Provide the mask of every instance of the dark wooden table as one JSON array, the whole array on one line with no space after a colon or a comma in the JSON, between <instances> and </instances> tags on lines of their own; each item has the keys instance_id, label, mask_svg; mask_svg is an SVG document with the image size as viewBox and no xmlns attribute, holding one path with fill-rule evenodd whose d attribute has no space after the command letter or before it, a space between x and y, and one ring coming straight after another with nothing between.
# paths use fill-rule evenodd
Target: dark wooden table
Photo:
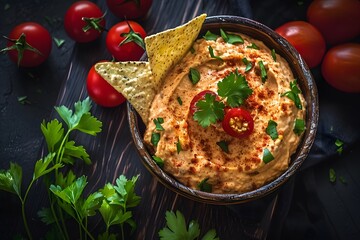
<instances>
[{"instance_id":1,"label":"dark wooden table","mask_svg":"<svg viewBox=\"0 0 360 240\"><path fill-rule=\"evenodd\" d=\"M360 197L359 161L354 161L359 154L359 136L355 134L348 137L340 135L353 131L349 129L342 130L339 137L348 140L343 156L321 152L324 135L319 135L312 157L307 160L303 170L280 190L274 206L274 196L256 202L238 206L215 206L191 201L168 190L154 179L141 163L130 134L126 113L126 105L114 108L103 108L94 104L92 110L93 115L103 122L102 132L96 137L80 135L72 136L87 149L93 162L91 166L77 165L74 169L78 176L84 174L88 176L88 192L100 188L107 182L113 182L122 173L129 178L140 173L136 191L142 198L140 205L134 209L134 217L138 225L137 229L132 235L128 235L127 239L157 239L159 230L165 225L165 211L170 210L180 210L185 216L187 220L196 219L204 231L214 227L221 239L248 239L281 238L288 239L290 235L295 239L313 238L352 239L360 238L360 209L358 205ZM87 72L94 63L102 59L111 59L104 45L105 34L97 41L87 44L77 44L67 37L63 29L62 22L66 10L73 1L37 0L31 1L5 0L1 2L0 30L2 35L7 35L12 27L24 21L36 21L43 24L54 37L65 39L65 44L59 49L54 44L50 57L42 66L32 69L19 68L4 55L0 55L0 121L0 169L8 169L10 161L19 163L24 169L24 184L30 180L34 164L44 153L44 141L40 129L40 122L58 117L53 107L63 105L71 108L77 100L83 100L87 95L85 84ZM306 8L310 1L289 1L285 3L279 0L255 1L216 0L212 1L169 1L155 0L146 18L139 20L149 35L181 24L204 12L210 16L225 14L250 17L274 28L287 21L298 19L305 19ZM337 122L325 122L332 109L346 116L351 115L354 108L348 103L360 100L359 95L346 95L333 90L322 79L317 68L313 72L319 87L321 109L326 113L320 116L322 129L329 127ZM21 218L20 203L16 196L0 191L0 239L11 239L18 233L25 235ZM27 212L30 226L33 230L35 240L44 236L46 228L36 215L37 211L48 204L44 185L39 181L31 191L27 205ZM328 173L330 166L347 178L347 184L330 184L328 178ZM108 13L107 17L107 28L120 20ZM20 96L27 96L30 104L21 105L16 99ZM94 221L93 232L101 231L101 226ZM105 1L97 1L102 9L106 9ZM352 119L348 126L353 126L360 121ZM5 41L1 41L1 48L5 47ZM333 101L334 97L341 100Z\"/></svg>"}]
</instances>

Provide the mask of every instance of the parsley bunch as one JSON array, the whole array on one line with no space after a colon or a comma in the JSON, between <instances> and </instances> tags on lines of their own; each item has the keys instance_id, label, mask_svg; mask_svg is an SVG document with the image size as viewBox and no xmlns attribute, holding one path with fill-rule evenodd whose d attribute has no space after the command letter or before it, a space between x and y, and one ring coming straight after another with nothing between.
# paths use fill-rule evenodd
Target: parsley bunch
<instances>
[{"instance_id":1,"label":"parsley bunch","mask_svg":"<svg viewBox=\"0 0 360 240\"><path fill-rule=\"evenodd\" d=\"M41 124L41 130L43 134L47 145L48 153L45 157L36 162L34 168L33 176L24 194L21 192L23 179L22 178L22 166L11 162L9 170L0 170L0 190L6 191L15 194L19 197L21 204L23 222L28 238L32 240L32 235L28 225L25 210L25 206L26 200L33 184L42 177L49 190L50 207L41 209L38 214L42 221L48 225L53 224L52 230L47 234L47 238L56 239L70 239L64 219L72 218L77 222L79 229L79 239L87 238L95 239L88 229L88 217L94 216L99 211L106 226L105 232L97 237L100 239L115 239L116 235L109 232L110 226L116 225L120 226L122 238L124 240L123 224L129 224L133 230L136 225L132 218L132 214L129 209L138 205L141 198L135 194L134 189L138 177L133 177L130 181L124 176L120 176L116 181L115 186L109 183L104 186L104 188L94 192L85 197L83 193L87 184L87 180L86 176L76 177L74 173L70 170L66 173L58 171L66 165L73 165L77 159L84 161L87 165L91 163L90 157L83 146L77 145L75 141L70 139L70 133L76 131L94 136L101 131L102 123L90 114L91 106L91 102L88 97L83 101L79 101L74 104L74 111L64 106L54 107L63 122L54 119L46 123L44 120Z\"/></svg>"}]
</instances>

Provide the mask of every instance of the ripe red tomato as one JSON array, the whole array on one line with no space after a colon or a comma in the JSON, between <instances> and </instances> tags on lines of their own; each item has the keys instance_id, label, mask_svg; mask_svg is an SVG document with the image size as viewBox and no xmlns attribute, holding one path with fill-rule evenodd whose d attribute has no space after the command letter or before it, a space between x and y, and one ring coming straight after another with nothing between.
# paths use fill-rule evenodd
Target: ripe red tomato
<instances>
[{"instance_id":1,"label":"ripe red tomato","mask_svg":"<svg viewBox=\"0 0 360 240\"><path fill-rule=\"evenodd\" d=\"M254 122L249 112L242 108L230 108L226 113L224 118L222 122L222 126L225 132L234 137L239 138L243 138L248 136L253 132L254 126Z\"/></svg>"},{"instance_id":2,"label":"ripe red tomato","mask_svg":"<svg viewBox=\"0 0 360 240\"><path fill-rule=\"evenodd\" d=\"M328 50L323 60L322 67L322 74L325 80L332 86L339 90L346 92L360 93L360 44L354 43L346 43L344 44L338 45Z\"/></svg>"},{"instance_id":3,"label":"ripe red tomato","mask_svg":"<svg viewBox=\"0 0 360 240\"><path fill-rule=\"evenodd\" d=\"M124 19L136 19L145 16L152 4L152 0L107 0L107 5L110 10L113 14L119 18Z\"/></svg>"},{"instance_id":4,"label":"ripe red tomato","mask_svg":"<svg viewBox=\"0 0 360 240\"><path fill-rule=\"evenodd\" d=\"M326 44L324 39L320 32L313 26L311 24L304 21L292 21L287 23L286 23L275 29L275 31L287 40L290 44L294 46L310 68L315 67L320 64L326 50Z\"/></svg>"},{"instance_id":5,"label":"ripe red tomato","mask_svg":"<svg viewBox=\"0 0 360 240\"><path fill-rule=\"evenodd\" d=\"M307 18L309 22L313 25L321 32L327 43L331 45L341 43L356 37L360 35L360 1L356 0L315 0L317 1L312 1L307 10Z\"/></svg>"},{"instance_id":6,"label":"ripe red tomato","mask_svg":"<svg viewBox=\"0 0 360 240\"><path fill-rule=\"evenodd\" d=\"M193 115L196 111L197 109L196 104L198 101L203 100L205 99L205 95L208 94L215 96L218 98L218 95L214 92L209 90L205 90L201 92L200 92L194 96L190 104L189 109L190 114Z\"/></svg>"},{"instance_id":7,"label":"ripe red tomato","mask_svg":"<svg viewBox=\"0 0 360 240\"><path fill-rule=\"evenodd\" d=\"M133 21L123 21L114 25L108 32L106 39L106 46L108 50L113 56L116 60L121 61L135 61L139 60L144 53L145 52L145 48L143 40L146 36L146 32L141 25Z\"/></svg>"},{"instance_id":8,"label":"ripe red tomato","mask_svg":"<svg viewBox=\"0 0 360 240\"><path fill-rule=\"evenodd\" d=\"M3 51L7 51L10 59L14 62L18 63L19 66L28 67L34 67L39 65L45 61L48 57L51 51L52 45L52 40L49 32L44 27L37 23L33 22L25 22L14 27L9 34L7 39L9 40L7 44L7 48L0 50Z\"/></svg>"},{"instance_id":9,"label":"ripe red tomato","mask_svg":"<svg viewBox=\"0 0 360 240\"><path fill-rule=\"evenodd\" d=\"M70 6L67 10L64 19L64 27L67 33L71 38L77 42L89 42L93 41L99 37L104 29L105 24L104 15L102 11L95 3L88 1L77 1Z\"/></svg>"},{"instance_id":10,"label":"ripe red tomato","mask_svg":"<svg viewBox=\"0 0 360 240\"><path fill-rule=\"evenodd\" d=\"M95 65L90 68L88 75L86 83L87 89L88 94L93 101L97 104L104 107L114 107L119 105L125 101L126 100L121 93L120 93L116 90L105 80L97 73L95 69Z\"/></svg>"}]
</instances>

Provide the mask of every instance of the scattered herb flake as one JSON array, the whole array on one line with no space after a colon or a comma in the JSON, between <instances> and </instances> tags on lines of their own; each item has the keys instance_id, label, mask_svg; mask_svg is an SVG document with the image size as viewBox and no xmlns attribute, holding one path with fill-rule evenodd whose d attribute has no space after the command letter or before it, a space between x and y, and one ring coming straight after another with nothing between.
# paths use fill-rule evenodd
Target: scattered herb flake
<instances>
[{"instance_id":1,"label":"scattered herb flake","mask_svg":"<svg viewBox=\"0 0 360 240\"><path fill-rule=\"evenodd\" d=\"M193 85L194 85L200 81L200 72L198 70L194 68L190 68L188 76Z\"/></svg>"},{"instance_id":2,"label":"scattered herb flake","mask_svg":"<svg viewBox=\"0 0 360 240\"><path fill-rule=\"evenodd\" d=\"M274 121L273 120L269 120L268 123L268 125L266 129L266 133L270 136L272 140L274 140L278 138L278 135L277 128L276 128L278 124Z\"/></svg>"},{"instance_id":3,"label":"scattered herb flake","mask_svg":"<svg viewBox=\"0 0 360 240\"><path fill-rule=\"evenodd\" d=\"M158 131L163 131L164 129L161 124L165 123L164 122L164 119L160 117L153 120L153 121L155 125L155 129Z\"/></svg>"},{"instance_id":4,"label":"scattered herb flake","mask_svg":"<svg viewBox=\"0 0 360 240\"><path fill-rule=\"evenodd\" d=\"M180 140L178 138L178 142L176 143L177 153L179 154L182 150L182 148Z\"/></svg>"},{"instance_id":5,"label":"scattered herb flake","mask_svg":"<svg viewBox=\"0 0 360 240\"><path fill-rule=\"evenodd\" d=\"M60 39L55 37L53 37L53 39L55 43L58 48L61 48L65 42L65 40L64 39Z\"/></svg>"},{"instance_id":6,"label":"scattered herb flake","mask_svg":"<svg viewBox=\"0 0 360 240\"><path fill-rule=\"evenodd\" d=\"M206 178L202 180L198 185L199 190L201 191L208 192L212 192L212 185L208 183L209 178Z\"/></svg>"},{"instance_id":7,"label":"scattered herb flake","mask_svg":"<svg viewBox=\"0 0 360 240\"><path fill-rule=\"evenodd\" d=\"M152 156L153 159L157 165L161 168L164 166L164 162L162 158L159 157L154 155L155 156Z\"/></svg>"},{"instance_id":8,"label":"scattered herb flake","mask_svg":"<svg viewBox=\"0 0 360 240\"><path fill-rule=\"evenodd\" d=\"M247 60L248 59L244 57L242 60L245 65L246 65L245 70L245 72L247 72L251 70L252 68L252 63L251 62Z\"/></svg>"},{"instance_id":9,"label":"scattered herb flake","mask_svg":"<svg viewBox=\"0 0 360 240\"><path fill-rule=\"evenodd\" d=\"M329 180L331 183L335 183L336 181L336 173L334 169L332 168L330 168L329 171Z\"/></svg>"},{"instance_id":10,"label":"scattered herb flake","mask_svg":"<svg viewBox=\"0 0 360 240\"><path fill-rule=\"evenodd\" d=\"M274 159L274 157L270 151L266 148L265 148L263 152L263 157L262 159L265 164L269 163L270 162Z\"/></svg>"},{"instance_id":11,"label":"scattered herb flake","mask_svg":"<svg viewBox=\"0 0 360 240\"><path fill-rule=\"evenodd\" d=\"M252 45L247 46L247 48L250 48L258 50L261 49L254 43L250 44Z\"/></svg>"},{"instance_id":12,"label":"scattered herb flake","mask_svg":"<svg viewBox=\"0 0 360 240\"><path fill-rule=\"evenodd\" d=\"M160 140L160 133L153 132L151 136L151 142L155 148L156 146L157 148L158 143Z\"/></svg>"},{"instance_id":13,"label":"scattered herb flake","mask_svg":"<svg viewBox=\"0 0 360 240\"><path fill-rule=\"evenodd\" d=\"M264 84L267 79L267 72L263 62L261 61L258 62L260 69L262 82L263 82Z\"/></svg>"},{"instance_id":14,"label":"scattered herb flake","mask_svg":"<svg viewBox=\"0 0 360 240\"><path fill-rule=\"evenodd\" d=\"M337 152L340 154L342 154L343 150L343 145L345 144L341 141L342 140L336 139L335 144L337 148Z\"/></svg>"},{"instance_id":15,"label":"scattered herb flake","mask_svg":"<svg viewBox=\"0 0 360 240\"><path fill-rule=\"evenodd\" d=\"M294 128L293 130L295 134L300 135L304 132L305 128L305 121L302 119L296 119L295 121Z\"/></svg>"},{"instance_id":16,"label":"scattered herb flake","mask_svg":"<svg viewBox=\"0 0 360 240\"><path fill-rule=\"evenodd\" d=\"M225 42L232 44L241 43L241 44L245 42L244 41L240 35L232 34L230 34L226 32L221 29L220 28L220 32L221 36Z\"/></svg>"},{"instance_id":17,"label":"scattered herb flake","mask_svg":"<svg viewBox=\"0 0 360 240\"><path fill-rule=\"evenodd\" d=\"M180 106L181 105L183 104L182 100L180 96L179 97L178 95L177 100Z\"/></svg>"},{"instance_id":18,"label":"scattered herb flake","mask_svg":"<svg viewBox=\"0 0 360 240\"><path fill-rule=\"evenodd\" d=\"M214 52L212 47L210 46L209 45L208 49L211 57L219 60L224 61L221 57L217 56L214 55Z\"/></svg>"},{"instance_id":19,"label":"scattered herb flake","mask_svg":"<svg viewBox=\"0 0 360 240\"><path fill-rule=\"evenodd\" d=\"M212 41L216 41L216 40L219 36L213 33L208 30L203 37L205 40Z\"/></svg>"},{"instance_id":20,"label":"scattered herb flake","mask_svg":"<svg viewBox=\"0 0 360 240\"><path fill-rule=\"evenodd\" d=\"M247 81L243 75L238 73L237 68L236 71L231 73L225 77L222 81L218 82L217 87L218 85L218 95L226 99L227 104L231 107L238 107L243 104L246 99L253 93L253 89L249 88Z\"/></svg>"},{"instance_id":21,"label":"scattered herb flake","mask_svg":"<svg viewBox=\"0 0 360 240\"><path fill-rule=\"evenodd\" d=\"M23 105L27 104L31 104L31 102L29 101L27 96L19 96L17 99L19 103Z\"/></svg>"},{"instance_id":22,"label":"scattered herb flake","mask_svg":"<svg viewBox=\"0 0 360 240\"><path fill-rule=\"evenodd\" d=\"M340 175L339 180L342 184L347 184L347 183L346 179L342 176L341 177Z\"/></svg>"},{"instance_id":23,"label":"scattered herb flake","mask_svg":"<svg viewBox=\"0 0 360 240\"><path fill-rule=\"evenodd\" d=\"M193 55L195 52L195 50L193 46L190 48L190 51Z\"/></svg>"},{"instance_id":24,"label":"scattered herb flake","mask_svg":"<svg viewBox=\"0 0 360 240\"><path fill-rule=\"evenodd\" d=\"M223 151L226 153L229 153L228 144L226 141L222 140L223 141L216 142L216 143L222 150Z\"/></svg>"},{"instance_id":25,"label":"scattered herb flake","mask_svg":"<svg viewBox=\"0 0 360 240\"><path fill-rule=\"evenodd\" d=\"M302 106L301 101L298 95L301 91L300 90L297 86L297 81L296 79L292 82L290 82L290 86L291 90L282 94L281 96L285 96L292 100L295 104L295 105L298 109L302 109Z\"/></svg>"},{"instance_id":26,"label":"scattered herb flake","mask_svg":"<svg viewBox=\"0 0 360 240\"><path fill-rule=\"evenodd\" d=\"M275 49L272 49L271 51L271 55L274 61L276 62L277 61Z\"/></svg>"}]
</instances>

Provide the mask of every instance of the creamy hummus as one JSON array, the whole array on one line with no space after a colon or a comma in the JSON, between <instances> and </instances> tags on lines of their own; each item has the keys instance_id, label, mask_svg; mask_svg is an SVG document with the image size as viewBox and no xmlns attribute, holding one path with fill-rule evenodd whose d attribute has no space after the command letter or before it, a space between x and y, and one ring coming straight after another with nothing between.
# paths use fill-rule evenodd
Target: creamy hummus
<instances>
[{"instance_id":1,"label":"creamy hummus","mask_svg":"<svg viewBox=\"0 0 360 240\"><path fill-rule=\"evenodd\" d=\"M276 54L276 62L272 55L272 51L261 42L246 35L240 35L244 40L243 44L228 44L220 37L215 40L198 39L194 44L193 48L168 74L159 93L154 98L150 112L149 122L144 137L145 142L152 148L153 154L164 161L163 169L185 185L194 189L199 189L199 183L206 179L207 183L211 185L213 193L239 193L253 190L262 186L277 177L288 168L290 157L296 149L301 138L301 134L294 134L294 124L296 119L304 119L306 104L302 95L298 93L302 106L302 110L296 107L293 100L283 95L291 89L290 83L294 81L294 76L286 61L280 56ZM217 83L237 69L240 74L245 76L249 86L253 91L241 107L249 111L254 121L254 129L250 136L243 138L236 138L229 135L217 125L202 128L189 112L189 105L195 95L204 90L211 90L217 93ZM269 120L276 122L279 137L273 140L266 132ZM188 76L190 67L197 69L201 77L199 82L193 85ZM267 74L267 78L265 82L261 79L259 61L263 61ZM264 149L269 150L273 156L273 160L267 163L263 161ZM157 131L153 119L163 118L162 126L164 130ZM158 133L160 138L156 148L151 140L152 133ZM224 140L228 145L228 153L224 152L217 143ZM252 63L252 69L246 72L243 57ZM209 45L213 50L214 55L221 57L222 61L211 57L209 53ZM248 48L255 43L258 49Z\"/></svg>"}]
</instances>

